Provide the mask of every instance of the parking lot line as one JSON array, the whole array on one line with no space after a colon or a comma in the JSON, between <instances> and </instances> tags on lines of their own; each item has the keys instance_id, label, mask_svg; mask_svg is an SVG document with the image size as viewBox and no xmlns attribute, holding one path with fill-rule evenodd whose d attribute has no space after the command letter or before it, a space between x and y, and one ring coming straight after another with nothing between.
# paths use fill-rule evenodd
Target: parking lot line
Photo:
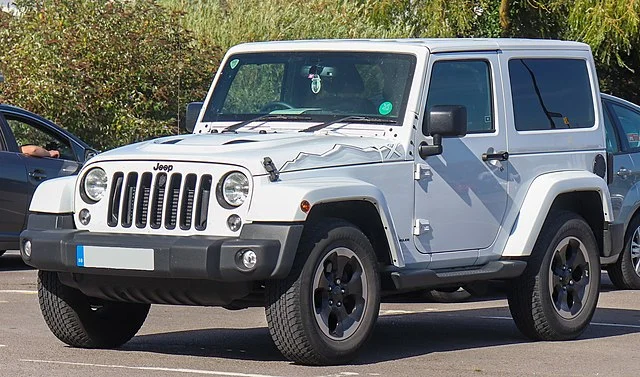
<instances>
[{"instance_id":1,"label":"parking lot line","mask_svg":"<svg viewBox=\"0 0 640 377\"><path fill-rule=\"evenodd\" d=\"M635 328L640 329L640 325L623 324L611 323L592 322L589 324L596 326L616 327L625 328ZM478 318L487 319L509 320L513 320L513 318L512 317L500 316L481 316Z\"/></svg>"},{"instance_id":2,"label":"parking lot line","mask_svg":"<svg viewBox=\"0 0 640 377\"><path fill-rule=\"evenodd\" d=\"M7 293L26 294L37 294L38 292L39 291L31 290L0 290L0 293Z\"/></svg>"},{"instance_id":3,"label":"parking lot line","mask_svg":"<svg viewBox=\"0 0 640 377\"><path fill-rule=\"evenodd\" d=\"M118 369L137 370L149 371L170 372L189 374L214 375L217 376L240 377L279 377L269 375L228 372L192 369L176 368L154 367L134 366L116 365L96 364L88 363L70 362L49 360L20 359L21 362L32 363L55 364L61 365L80 366L102 368Z\"/></svg>"}]
</instances>

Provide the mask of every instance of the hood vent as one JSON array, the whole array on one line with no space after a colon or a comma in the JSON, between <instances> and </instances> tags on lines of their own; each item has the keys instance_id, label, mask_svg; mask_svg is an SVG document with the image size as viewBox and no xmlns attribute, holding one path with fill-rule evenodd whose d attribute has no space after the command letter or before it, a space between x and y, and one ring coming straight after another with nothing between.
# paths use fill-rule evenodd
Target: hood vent
<instances>
[{"instance_id":1,"label":"hood vent","mask_svg":"<svg viewBox=\"0 0 640 377\"><path fill-rule=\"evenodd\" d=\"M225 143L222 145L227 145L240 144L245 143L256 142L256 140L252 140L236 139L237 140L232 140Z\"/></svg>"},{"instance_id":2,"label":"hood vent","mask_svg":"<svg viewBox=\"0 0 640 377\"><path fill-rule=\"evenodd\" d=\"M162 142L161 144L176 144L184 140L184 139L179 138L181 139L174 139Z\"/></svg>"}]
</instances>

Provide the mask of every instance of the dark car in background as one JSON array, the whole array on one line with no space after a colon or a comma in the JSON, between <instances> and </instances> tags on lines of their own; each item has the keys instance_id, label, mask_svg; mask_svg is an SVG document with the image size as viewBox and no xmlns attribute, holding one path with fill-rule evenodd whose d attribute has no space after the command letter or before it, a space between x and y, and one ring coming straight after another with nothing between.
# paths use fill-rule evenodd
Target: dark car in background
<instances>
[{"instance_id":1,"label":"dark car in background","mask_svg":"<svg viewBox=\"0 0 640 377\"><path fill-rule=\"evenodd\" d=\"M38 184L47 179L75 174L86 161L97 153L94 149L74 135L48 120L24 109L8 105L0 104L0 256L8 249L19 249L19 235L26 224L28 209L31 198ZM21 146L32 145L59 152L59 158L35 157L23 154Z\"/></svg>"}]
</instances>

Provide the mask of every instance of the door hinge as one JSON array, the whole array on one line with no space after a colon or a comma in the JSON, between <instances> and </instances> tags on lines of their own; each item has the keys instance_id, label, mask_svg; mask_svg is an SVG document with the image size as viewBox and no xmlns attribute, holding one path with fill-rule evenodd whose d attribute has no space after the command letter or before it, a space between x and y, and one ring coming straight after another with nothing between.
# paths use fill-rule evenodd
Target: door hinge
<instances>
[{"instance_id":1,"label":"door hinge","mask_svg":"<svg viewBox=\"0 0 640 377\"><path fill-rule=\"evenodd\" d=\"M415 222L413 234L416 236L419 236L427 232L431 231L431 229L429 221L425 219L416 219Z\"/></svg>"},{"instance_id":2,"label":"door hinge","mask_svg":"<svg viewBox=\"0 0 640 377\"><path fill-rule=\"evenodd\" d=\"M431 176L431 170L427 165L423 164L416 164L415 166L414 175L414 179L416 180L420 180Z\"/></svg>"}]
</instances>

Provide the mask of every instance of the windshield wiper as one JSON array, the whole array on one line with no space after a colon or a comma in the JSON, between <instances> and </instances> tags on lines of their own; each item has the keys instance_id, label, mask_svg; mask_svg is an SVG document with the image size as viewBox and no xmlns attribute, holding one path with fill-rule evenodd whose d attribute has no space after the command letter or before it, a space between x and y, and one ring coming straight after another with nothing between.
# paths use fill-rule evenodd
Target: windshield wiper
<instances>
[{"instance_id":1,"label":"windshield wiper","mask_svg":"<svg viewBox=\"0 0 640 377\"><path fill-rule=\"evenodd\" d=\"M308 116L285 114L265 114L258 117L240 122L229 126L223 129L220 133L231 132L235 132L239 129L251 123L259 121L267 122L268 121L292 121L307 120L311 120L312 118Z\"/></svg>"},{"instance_id":2,"label":"windshield wiper","mask_svg":"<svg viewBox=\"0 0 640 377\"><path fill-rule=\"evenodd\" d=\"M344 122L353 123L382 123L391 124L389 123L397 124L397 120L381 117L380 117L353 115L348 116L323 123L300 130L299 132L314 132L337 123L346 123Z\"/></svg>"}]
</instances>

